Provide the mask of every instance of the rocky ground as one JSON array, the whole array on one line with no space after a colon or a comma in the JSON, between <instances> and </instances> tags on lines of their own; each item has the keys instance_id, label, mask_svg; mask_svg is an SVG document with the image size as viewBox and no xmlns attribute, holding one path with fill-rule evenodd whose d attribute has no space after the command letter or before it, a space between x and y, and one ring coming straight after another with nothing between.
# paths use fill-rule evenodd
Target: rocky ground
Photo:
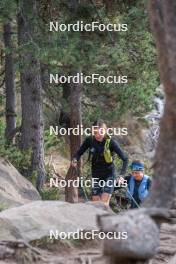
<instances>
[{"instance_id":1,"label":"rocky ground","mask_svg":"<svg viewBox=\"0 0 176 264\"><path fill-rule=\"evenodd\" d=\"M39 195L33 186L19 174L11 164L1 158L0 169L2 180L0 183L0 197L4 204L9 205L9 209L3 210L0 214L0 263L47 263L60 264L65 263L74 264L81 263L112 264L111 259L103 254L103 246L102 241L98 240L92 241L65 241L61 242L57 240L53 241L48 240L49 230L70 231L75 231L78 229L91 230L100 228L97 221L97 216L114 215L111 211L107 211L102 205L98 204L96 206L89 203L69 204L62 201L41 201ZM160 244L156 257L149 264L175 264L176 246L176 224L162 224L160 235ZM172 210L173 219L176 219L176 205Z\"/></svg>"}]
</instances>

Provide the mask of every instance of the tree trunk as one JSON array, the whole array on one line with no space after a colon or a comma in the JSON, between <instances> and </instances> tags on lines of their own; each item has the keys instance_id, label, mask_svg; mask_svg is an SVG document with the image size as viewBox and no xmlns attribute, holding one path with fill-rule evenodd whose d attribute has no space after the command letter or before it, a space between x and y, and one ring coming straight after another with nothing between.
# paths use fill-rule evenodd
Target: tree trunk
<instances>
[{"instance_id":1,"label":"tree trunk","mask_svg":"<svg viewBox=\"0 0 176 264\"><path fill-rule=\"evenodd\" d=\"M42 86L40 72L40 65L39 60L37 54L39 48L37 44L37 10L36 1L34 0L29 1L25 0L21 0L20 3L18 17L19 43L21 50L21 92L22 114L22 124L21 147L23 150L32 149L31 166L31 172L37 171L37 189L40 190L43 185L45 178L44 153L43 138L43 132L44 128L43 117L42 94Z\"/></svg>"},{"instance_id":2,"label":"tree trunk","mask_svg":"<svg viewBox=\"0 0 176 264\"><path fill-rule=\"evenodd\" d=\"M150 0L149 9L150 19L156 42L158 54L158 58L161 80L164 85L166 97L166 102L164 114L160 126L160 135L155 157L154 170L154 179L151 194L149 198L145 203L149 206L168 207L176 196L176 165L175 161L176 155L176 73L176 9L176 4L175 0L163 1L157 0Z\"/></svg>"},{"instance_id":3,"label":"tree trunk","mask_svg":"<svg viewBox=\"0 0 176 264\"><path fill-rule=\"evenodd\" d=\"M70 127L72 128L76 128L77 126L81 127L82 121L82 111L81 107L82 89L82 84L78 83L80 84L71 84L70 91L71 92L70 97L71 114L70 117ZM79 135L75 135L71 132L70 138L70 142L71 160L72 160L76 152L79 148L81 146L82 138L80 134ZM67 187L65 191L66 196L65 198L67 202L78 202L78 189L72 186L69 188ZM74 168L70 167L67 174L66 179L66 180L75 179L80 176L81 168L81 160L78 164L77 170Z\"/></svg>"},{"instance_id":4,"label":"tree trunk","mask_svg":"<svg viewBox=\"0 0 176 264\"><path fill-rule=\"evenodd\" d=\"M82 91L82 84L72 84L71 87L70 104L71 108L71 112L70 119L71 117L70 124L71 128L74 128L78 126L81 127L82 123L82 109L81 105ZM70 139L71 158L72 159L76 151L77 151L81 144L81 135L73 135L71 132Z\"/></svg>"},{"instance_id":5,"label":"tree trunk","mask_svg":"<svg viewBox=\"0 0 176 264\"><path fill-rule=\"evenodd\" d=\"M14 73L14 69L12 51L12 44L11 33L12 35L11 29L11 25L12 24L8 23L4 25L4 35L5 55L5 81L6 101L6 125L5 136L8 142L12 142L13 138L14 131L16 127L16 116L15 109L16 97L15 92Z\"/></svg>"}]
</instances>

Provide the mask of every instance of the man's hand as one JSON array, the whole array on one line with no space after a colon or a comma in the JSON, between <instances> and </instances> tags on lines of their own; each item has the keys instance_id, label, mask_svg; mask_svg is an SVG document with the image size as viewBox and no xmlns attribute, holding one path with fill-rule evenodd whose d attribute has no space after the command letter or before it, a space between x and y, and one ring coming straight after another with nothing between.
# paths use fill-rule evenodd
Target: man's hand
<instances>
[{"instance_id":1,"label":"man's hand","mask_svg":"<svg viewBox=\"0 0 176 264\"><path fill-rule=\"evenodd\" d=\"M127 181L121 176L118 178L118 183L121 184L122 184Z\"/></svg>"},{"instance_id":2,"label":"man's hand","mask_svg":"<svg viewBox=\"0 0 176 264\"><path fill-rule=\"evenodd\" d=\"M118 181L117 179L119 187L127 188L128 187L127 180L125 179L121 176L119 176Z\"/></svg>"},{"instance_id":3,"label":"man's hand","mask_svg":"<svg viewBox=\"0 0 176 264\"><path fill-rule=\"evenodd\" d=\"M77 163L78 163L76 159L73 159L71 162L71 166L76 168L77 167Z\"/></svg>"}]
</instances>

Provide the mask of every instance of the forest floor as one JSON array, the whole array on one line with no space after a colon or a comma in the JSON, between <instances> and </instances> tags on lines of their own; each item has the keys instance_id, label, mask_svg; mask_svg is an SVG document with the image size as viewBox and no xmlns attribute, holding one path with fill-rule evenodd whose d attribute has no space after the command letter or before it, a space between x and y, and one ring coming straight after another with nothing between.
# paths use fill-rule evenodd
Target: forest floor
<instances>
[{"instance_id":1,"label":"forest floor","mask_svg":"<svg viewBox=\"0 0 176 264\"><path fill-rule=\"evenodd\" d=\"M101 248L89 247L89 248L82 250L84 249L74 249L71 251L66 252L59 250L57 250L52 252L44 250L41 251L42 256L44 260L43 261L39 261L38 264L46 263L59 264L66 264L64 263L73 264L90 264L92 263L101 264L99 263L104 264L106 263L106 260L103 255L102 252Z\"/></svg>"}]
</instances>

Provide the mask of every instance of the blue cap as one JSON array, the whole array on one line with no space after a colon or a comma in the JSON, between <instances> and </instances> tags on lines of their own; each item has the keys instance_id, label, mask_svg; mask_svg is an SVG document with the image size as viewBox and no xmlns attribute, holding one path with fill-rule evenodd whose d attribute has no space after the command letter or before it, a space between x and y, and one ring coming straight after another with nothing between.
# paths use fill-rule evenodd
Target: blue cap
<instances>
[{"instance_id":1,"label":"blue cap","mask_svg":"<svg viewBox=\"0 0 176 264\"><path fill-rule=\"evenodd\" d=\"M144 169L144 164L140 163L132 163L131 166L131 170L134 171L143 171Z\"/></svg>"}]
</instances>

